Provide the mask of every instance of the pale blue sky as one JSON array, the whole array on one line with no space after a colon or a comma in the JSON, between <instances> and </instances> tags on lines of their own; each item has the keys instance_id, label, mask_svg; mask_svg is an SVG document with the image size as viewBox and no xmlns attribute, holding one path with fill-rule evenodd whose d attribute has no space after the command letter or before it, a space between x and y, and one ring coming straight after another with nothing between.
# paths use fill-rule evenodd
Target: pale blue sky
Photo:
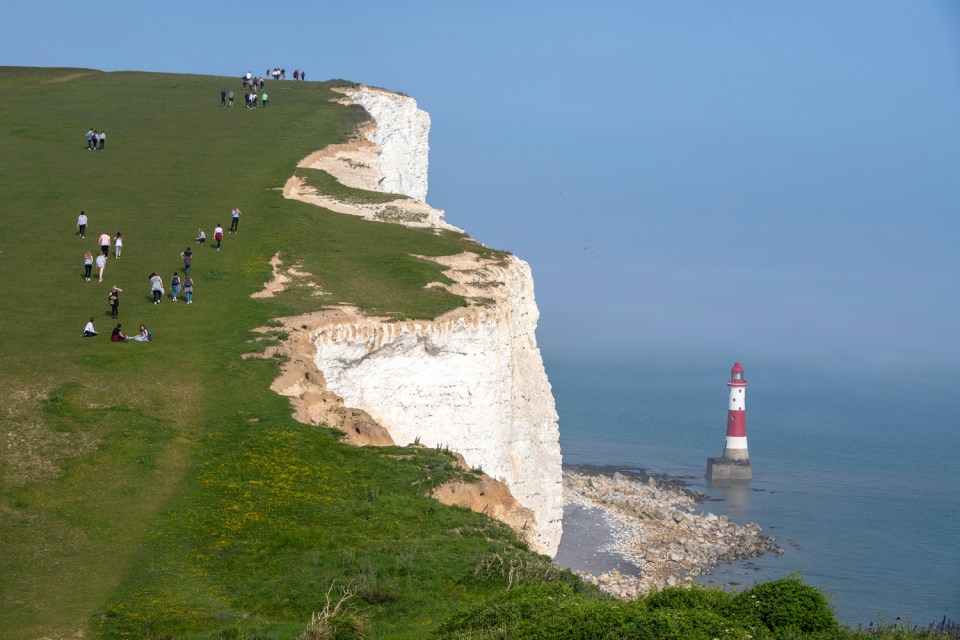
<instances>
[{"instance_id":1,"label":"pale blue sky","mask_svg":"<svg viewBox=\"0 0 960 640\"><path fill-rule=\"evenodd\" d=\"M532 263L541 311L540 343L547 357L645 356L653 352L718 355L724 361L815 359L823 362L923 368L960 363L958 286L960 229L960 4L952 0L745 1L635 2L246 2L214 3L48 2L42 0L0 8L0 64L236 75L274 65L307 69L309 79L345 78L408 93L432 115L430 204L448 210L448 219L487 244L512 251Z\"/></svg>"}]
</instances>

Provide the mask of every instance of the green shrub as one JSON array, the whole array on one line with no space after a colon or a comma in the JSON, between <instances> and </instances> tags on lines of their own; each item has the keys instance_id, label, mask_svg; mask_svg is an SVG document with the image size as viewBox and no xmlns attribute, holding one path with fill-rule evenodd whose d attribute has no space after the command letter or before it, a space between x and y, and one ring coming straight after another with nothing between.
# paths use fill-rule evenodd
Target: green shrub
<instances>
[{"instance_id":1,"label":"green shrub","mask_svg":"<svg viewBox=\"0 0 960 640\"><path fill-rule=\"evenodd\" d=\"M513 640L611 640L625 638L640 640L712 640L722 638L747 640L751 635L743 625L724 616L723 612L710 609L717 603L724 604L724 593L715 594L704 589L691 590L677 589L664 596L661 591L653 608L644 601L622 602L610 599L587 599L566 584L526 584L514 588L472 609L454 616L439 628L436 637L466 639L509 638ZM691 598L681 591L694 591ZM699 597L696 606L687 606ZM676 599L671 606L669 599Z\"/></svg>"},{"instance_id":2,"label":"green shrub","mask_svg":"<svg viewBox=\"0 0 960 640\"><path fill-rule=\"evenodd\" d=\"M568 584L523 584L500 594L478 606L455 615L439 627L436 638L474 638L501 637L495 634L504 630L503 637L516 638L526 637L521 629L529 631L543 627L547 619L576 598L574 591Z\"/></svg>"},{"instance_id":3,"label":"green shrub","mask_svg":"<svg viewBox=\"0 0 960 640\"><path fill-rule=\"evenodd\" d=\"M736 595L733 600L731 611L734 617L747 625L753 625L772 631L775 637L787 637L797 634L817 634L822 637L829 637L840 632L832 609L825 595L814 587L805 584L798 578L792 577L757 585L750 589Z\"/></svg>"},{"instance_id":4,"label":"green shrub","mask_svg":"<svg viewBox=\"0 0 960 640\"><path fill-rule=\"evenodd\" d=\"M659 609L664 608L697 610L718 612L722 614L728 611L733 600L733 595L719 589L709 589L695 585L687 587L671 587L651 593L641 600L648 609Z\"/></svg>"}]
</instances>

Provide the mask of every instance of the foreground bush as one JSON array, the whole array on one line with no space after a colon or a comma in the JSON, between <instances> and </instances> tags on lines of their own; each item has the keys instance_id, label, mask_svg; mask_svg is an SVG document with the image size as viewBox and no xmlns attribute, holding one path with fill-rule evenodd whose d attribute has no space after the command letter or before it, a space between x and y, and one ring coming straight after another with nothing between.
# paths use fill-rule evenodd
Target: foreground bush
<instances>
[{"instance_id":1,"label":"foreground bush","mask_svg":"<svg viewBox=\"0 0 960 640\"><path fill-rule=\"evenodd\" d=\"M822 593L793 577L760 585L739 594L730 594L718 589L672 587L631 602L622 602L608 598L590 599L578 593L568 584L525 584L509 590L481 605L454 616L439 628L435 637L467 639L566 639L711 640L722 638L750 639L823 638L854 637L838 626L828 601Z\"/></svg>"},{"instance_id":2,"label":"foreground bush","mask_svg":"<svg viewBox=\"0 0 960 640\"><path fill-rule=\"evenodd\" d=\"M649 606L646 599L630 602L622 602L608 598L590 599L578 593L568 584L525 584L504 592L486 603L457 615L441 626L436 634L437 638L482 639L599 639L634 638L642 640L656 640L662 638L681 638L694 640L720 638L747 638L748 630L728 621L724 611L714 610L714 604L729 605L729 597L719 591L715 593L704 590L669 589L659 594L656 606ZM703 601L705 608L690 607L691 600L686 597L692 593L709 594ZM668 601L675 596L680 606L671 606Z\"/></svg>"},{"instance_id":3,"label":"foreground bush","mask_svg":"<svg viewBox=\"0 0 960 640\"><path fill-rule=\"evenodd\" d=\"M813 634L825 637L835 636L839 629L832 608L823 593L795 578L787 578L758 585L734 596L731 616L744 621L750 626L762 628L775 633L778 637L787 634L806 636Z\"/></svg>"}]
</instances>

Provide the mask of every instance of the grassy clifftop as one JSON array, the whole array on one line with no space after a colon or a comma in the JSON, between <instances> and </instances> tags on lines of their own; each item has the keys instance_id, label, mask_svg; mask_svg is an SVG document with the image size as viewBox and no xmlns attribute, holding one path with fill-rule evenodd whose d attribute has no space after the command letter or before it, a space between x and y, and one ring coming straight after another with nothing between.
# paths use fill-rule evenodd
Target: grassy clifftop
<instances>
[{"instance_id":1,"label":"grassy clifftop","mask_svg":"<svg viewBox=\"0 0 960 640\"><path fill-rule=\"evenodd\" d=\"M489 519L424 498L431 487L458 473L444 452L356 449L341 445L334 433L294 423L286 400L268 391L277 362L241 359L242 353L263 348L249 331L276 318L343 301L389 317L432 317L464 302L425 283L443 279L437 265L410 257L483 249L461 235L368 222L282 199L281 186L308 153L346 138L366 116L361 108L337 105L327 83L269 82L269 109L221 108L220 88L243 93L238 81L216 77L61 69L0 68L0 142L5 150L0 177L0 292L0 359L5 395L0 466L0 636L6 638L60 637L82 630L95 637L213 637L239 628L292 638L323 605L328 586L354 585L357 603L378 635L421 637L456 608L499 589L498 582L472 576L478 556L524 552L513 534ZM267 301L249 299L270 275L269 258L277 251L315 277L325 296L303 285ZM194 304L150 301L148 274L158 272L168 284L186 245L193 247ZM125 239L122 258L109 257L103 283L82 280L84 251L95 252L98 235L120 231ZM144 322L154 334L153 343L111 344L107 290L114 284L123 289L119 319L128 333ZM198 227L229 226L233 206L242 209L239 235L227 237L220 252L192 243ZM87 151L85 134L88 128L107 131L105 151ZM100 337L81 340L82 325L93 315ZM85 240L74 233L80 210L90 217Z\"/></svg>"}]
</instances>

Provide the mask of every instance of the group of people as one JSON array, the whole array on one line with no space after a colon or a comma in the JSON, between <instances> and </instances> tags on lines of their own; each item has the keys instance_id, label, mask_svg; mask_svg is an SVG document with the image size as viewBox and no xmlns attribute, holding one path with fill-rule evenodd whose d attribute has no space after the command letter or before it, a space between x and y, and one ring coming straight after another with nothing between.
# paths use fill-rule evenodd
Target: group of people
<instances>
[{"instance_id":1,"label":"group of people","mask_svg":"<svg viewBox=\"0 0 960 640\"><path fill-rule=\"evenodd\" d=\"M111 239L110 234L102 233L98 240L100 250L95 259L92 251L86 251L84 255L84 281L91 281L92 277L92 271L94 264L98 270L98 281L102 282L108 256ZM86 227L88 223L88 219L84 211L81 211L77 220L77 233L81 238L85 238ZM122 234L118 231L113 239L114 247L114 255L118 260L122 255L123 241Z\"/></svg>"},{"instance_id":2,"label":"group of people","mask_svg":"<svg viewBox=\"0 0 960 640\"><path fill-rule=\"evenodd\" d=\"M275 67L266 69L264 76L271 77L275 80L285 80L285 68L279 68ZM262 88L263 77L253 78L251 73L247 72L242 78L245 83L250 82L259 82L261 90ZM294 80L305 80L305 71L298 69L293 74Z\"/></svg>"},{"instance_id":3,"label":"group of people","mask_svg":"<svg viewBox=\"0 0 960 640\"><path fill-rule=\"evenodd\" d=\"M215 226L213 238L214 242L213 246L219 253L224 235L223 229L220 223ZM230 234L237 234L240 214L239 208L235 208L232 213L232 222L230 230ZM189 246L180 254L184 261L185 273L189 273L190 262L192 259L192 252ZM206 234L204 228L199 228L197 236L194 241L198 244L206 244Z\"/></svg>"},{"instance_id":4,"label":"group of people","mask_svg":"<svg viewBox=\"0 0 960 640\"><path fill-rule=\"evenodd\" d=\"M118 231L113 239L109 234L104 233L99 236L98 241L99 250L94 258L94 252L87 250L84 255L84 281L92 280L92 270L95 265L98 270L98 281L102 282L112 240L114 248L114 257L119 259L122 253L123 237ZM170 282L171 296L172 302L177 302L182 293L188 305L193 303L193 290L194 282L190 272L192 265L193 252L189 246L179 255L183 261L183 278L179 272L174 272ZM141 323L139 334L134 337L128 337L123 334L121 325L117 324L111 336L111 341L122 342L131 340L138 341L150 341L153 335ZM155 272L149 275L150 287L153 303L159 305L165 293L163 279ZM119 318L120 295L124 290L113 284L107 296L113 320ZM84 238L89 219L85 211L81 211L77 219L77 236ZM237 234L241 212L238 206L231 211L231 234ZM218 222L213 235L216 251L220 250L224 234L224 228ZM93 324L95 318L91 317L84 328L81 337L95 337L97 333ZM196 243L205 243L206 237L204 230L200 228Z\"/></svg>"},{"instance_id":5,"label":"group of people","mask_svg":"<svg viewBox=\"0 0 960 640\"><path fill-rule=\"evenodd\" d=\"M99 250L94 258L94 252L89 250L84 253L83 264L84 268L83 277L84 281L88 282L92 280L92 270L95 265L98 271L98 282L103 282L105 270L112 242L114 249L114 258L121 259L123 250L123 238L122 233L118 231L112 239L109 233L103 233L98 237L97 244ZM111 318L119 318L119 295L123 290L113 284L108 295L108 303L111 309ZM84 238L89 219L83 209L77 217L77 234L80 238ZM91 337L96 335L91 318L84 330L83 337Z\"/></svg>"},{"instance_id":6,"label":"group of people","mask_svg":"<svg viewBox=\"0 0 960 640\"><path fill-rule=\"evenodd\" d=\"M122 328L122 324L118 323L111 333L111 341L116 342L126 342L130 341L143 342L152 341L152 333L148 330L144 324L140 324L137 335L133 336L128 336L123 333Z\"/></svg>"},{"instance_id":7,"label":"group of people","mask_svg":"<svg viewBox=\"0 0 960 640\"><path fill-rule=\"evenodd\" d=\"M88 142L87 150L104 150L105 142L105 131L98 131L90 128L86 134L87 144Z\"/></svg>"},{"instance_id":8,"label":"group of people","mask_svg":"<svg viewBox=\"0 0 960 640\"><path fill-rule=\"evenodd\" d=\"M242 84L244 89L250 88L250 89L263 91L264 86L264 81L263 77L256 77L255 79L249 71L241 77Z\"/></svg>"},{"instance_id":9,"label":"group of people","mask_svg":"<svg viewBox=\"0 0 960 640\"><path fill-rule=\"evenodd\" d=\"M182 290L187 304L192 304L193 290L193 280L189 273L189 269L192 262L192 255L184 258L185 270L183 279L181 279L178 272L174 272L170 282L172 302L177 302ZM165 292L162 279L156 272L150 274L149 278L153 300L153 304L160 304L160 303ZM189 253L189 246L187 250Z\"/></svg>"},{"instance_id":10,"label":"group of people","mask_svg":"<svg viewBox=\"0 0 960 640\"><path fill-rule=\"evenodd\" d=\"M152 340L152 334L144 324L140 324L138 332L136 336L128 336L123 333L122 328L122 324L118 323L111 333L111 342L125 342L129 341L146 342ZM94 324L94 318L90 317L84 328L81 337L96 337L98 334L95 329Z\"/></svg>"},{"instance_id":11,"label":"group of people","mask_svg":"<svg viewBox=\"0 0 960 640\"><path fill-rule=\"evenodd\" d=\"M262 90L262 83L261 88L262 93L258 95L254 86L254 91L246 91L244 94L244 100L246 108L251 109L256 109L259 100L264 108L268 107L269 99L268 93ZM228 106L234 107L235 94L232 90L228 93L226 89L222 89L220 93L222 107Z\"/></svg>"},{"instance_id":12,"label":"group of people","mask_svg":"<svg viewBox=\"0 0 960 640\"><path fill-rule=\"evenodd\" d=\"M269 102L269 96L264 90L264 77L260 76L256 77L249 71L241 76L242 85L245 91L244 100L247 109L256 109L259 101L265 109ZM221 106L233 107L235 96L234 91L222 89L220 93L221 101ZM268 77L272 76L274 80L285 79L285 68L274 68L272 70L268 68L264 74ZM305 71L298 69L294 71L294 80L305 80Z\"/></svg>"},{"instance_id":13,"label":"group of people","mask_svg":"<svg viewBox=\"0 0 960 640\"><path fill-rule=\"evenodd\" d=\"M264 91L260 96L255 92L249 92L245 94L245 104L248 109L256 109L258 100L261 101L264 108L268 107L269 95Z\"/></svg>"}]
</instances>

